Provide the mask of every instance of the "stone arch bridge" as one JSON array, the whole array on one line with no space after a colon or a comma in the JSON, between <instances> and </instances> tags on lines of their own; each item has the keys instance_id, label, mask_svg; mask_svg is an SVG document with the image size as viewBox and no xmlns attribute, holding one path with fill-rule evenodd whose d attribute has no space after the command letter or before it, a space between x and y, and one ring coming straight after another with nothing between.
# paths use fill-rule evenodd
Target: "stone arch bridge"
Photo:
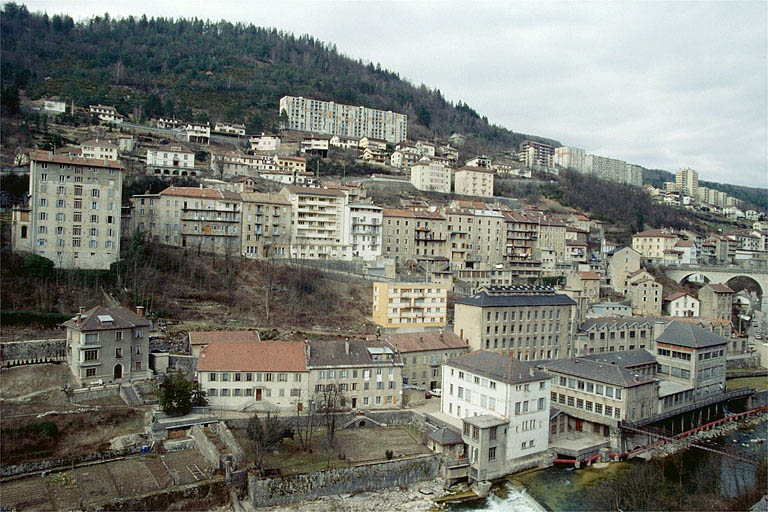
<instances>
[{"instance_id":1,"label":"stone arch bridge","mask_svg":"<svg viewBox=\"0 0 768 512\"><path fill-rule=\"evenodd\" d=\"M768 269L745 269L737 267L703 266L676 266L661 268L665 275L679 283L681 283L686 279L695 274L700 274L711 283L726 283L732 279L738 277L746 277L751 279L757 283L760 289L760 294L762 298L768 290Z\"/></svg>"}]
</instances>

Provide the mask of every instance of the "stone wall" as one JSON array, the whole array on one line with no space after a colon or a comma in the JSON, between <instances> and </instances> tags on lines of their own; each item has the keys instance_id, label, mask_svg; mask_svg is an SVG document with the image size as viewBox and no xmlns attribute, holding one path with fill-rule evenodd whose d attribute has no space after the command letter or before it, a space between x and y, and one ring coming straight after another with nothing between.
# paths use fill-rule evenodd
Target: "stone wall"
<instances>
[{"instance_id":1,"label":"stone wall","mask_svg":"<svg viewBox=\"0 0 768 512\"><path fill-rule=\"evenodd\" d=\"M342 494L371 491L396 486L407 486L415 483L434 479L439 475L440 455L426 455L409 459L378 463L290 476L270 478L259 478L253 473L248 474L248 490L252 505L258 507L280 505L314 499L324 495Z\"/></svg>"},{"instance_id":2,"label":"stone wall","mask_svg":"<svg viewBox=\"0 0 768 512\"><path fill-rule=\"evenodd\" d=\"M401 410L369 411L364 416L356 413L341 413L337 415L337 425L345 425L354 419L368 417L380 424L388 426L395 426L412 424L421 429L425 427L425 417L420 413L406 409ZM238 428L245 429L250 419L248 418L227 419L227 423L234 428ZM296 421L296 416L286 416L280 415L280 418L293 425Z\"/></svg>"},{"instance_id":3,"label":"stone wall","mask_svg":"<svg viewBox=\"0 0 768 512\"><path fill-rule=\"evenodd\" d=\"M168 368L168 372L176 371L180 369L185 373L194 373L197 369L198 358L192 356L174 355L169 355Z\"/></svg>"},{"instance_id":4,"label":"stone wall","mask_svg":"<svg viewBox=\"0 0 768 512\"><path fill-rule=\"evenodd\" d=\"M3 342L0 346L0 363L4 366L13 366L25 364L29 364L66 361L66 339L48 339L46 340L33 340L14 342Z\"/></svg>"},{"instance_id":5,"label":"stone wall","mask_svg":"<svg viewBox=\"0 0 768 512\"><path fill-rule=\"evenodd\" d=\"M199 425L193 425L190 430L190 435L193 439L195 448L206 460L209 464L215 468L220 468L220 460L221 454L219 450L207 436L204 430L204 428Z\"/></svg>"},{"instance_id":6,"label":"stone wall","mask_svg":"<svg viewBox=\"0 0 768 512\"><path fill-rule=\"evenodd\" d=\"M6 465L0 466L0 477L5 478L18 475L43 471L49 471L63 468L67 469L90 463L101 463L111 460L117 460L140 452L141 446L137 445L118 450L108 450L70 457L56 458L38 461L34 461L12 465Z\"/></svg>"},{"instance_id":7,"label":"stone wall","mask_svg":"<svg viewBox=\"0 0 768 512\"><path fill-rule=\"evenodd\" d=\"M142 496L121 499L111 503L100 510L124 511L147 510L168 510L172 509L193 510L210 510L219 509L230 502L229 490L222 476L213 479L167 490L162 490Z\"/></svg>"}]
</instances>

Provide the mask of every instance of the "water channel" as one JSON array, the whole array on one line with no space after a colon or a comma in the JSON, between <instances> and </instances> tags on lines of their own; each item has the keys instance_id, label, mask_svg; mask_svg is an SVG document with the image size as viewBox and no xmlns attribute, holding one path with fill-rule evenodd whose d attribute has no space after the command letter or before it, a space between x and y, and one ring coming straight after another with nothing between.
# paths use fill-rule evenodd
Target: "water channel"
<instances>
[{"instance_id":1,"label":"water channel","mask_svg":"<svg viewBox=\"0 0 768 512\"><path fill-rule=\"evenodd\" d=\"M641 488L643 481L649 479L649 465L654 464L637 458L623 463L611 463L601 469L590 467L577 470L563 467L556 467L514 475L508 481L495 485L490 496L486 499L449 505L451 510L474 511L478 510L527 512L615 510L617 507L605 490L609 482L613 482L625 475L624 481L634 483L634 492ZM685 494L696 494L702 486L711 487L715 481L722 499L734 498L745 486L756 481L758 468L754 464L695 448L691 448L667 458L662 478L672 485L680 485ZM705 442L706 446L726 452L734 456L765 460L768 456L768 422L764 422L755 426L741 428ZM662 483L655 481L651 487L659 487Z\"/></svg>"}]
</instances>

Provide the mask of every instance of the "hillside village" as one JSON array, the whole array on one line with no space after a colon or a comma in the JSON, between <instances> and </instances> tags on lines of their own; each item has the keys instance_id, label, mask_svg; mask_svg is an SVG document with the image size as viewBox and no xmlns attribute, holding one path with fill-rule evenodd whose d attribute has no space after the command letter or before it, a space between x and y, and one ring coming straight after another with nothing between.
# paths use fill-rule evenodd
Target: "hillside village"
<instances>
[{"instance_id":1,"label":"hillside village","mask_svg":"<svg viewBox=\"0 0 768 512\"><path fill-rule=\"evenodd\" d=\"M266 468L280 475L280 462L246 457L224 421L252 416L292 418L294 433L301 437L302 421L324 425L333 448L335 429L411 425L425 450L419 458L397 456L396 472L409 475L413 464L447 483L482 482L565 458L577 464L621 458L649 444L643 429L653 426L686 431L722 414L724 403L752 408L754 390L726 386L726 368L766 366L764 295L768 262L768 223L763 212L741 208L738 200L699 186L696 170L684 169L662 190L644 187L656 201L744 220L750 228L727 233L658 227L638 231L625 246L606 238L604 224L577 211L561 213L547 207L493 194L499 180L541 180L567 170L640 187L643 171L635 165L529 140L500 156L465 154L460 133L445 141L408 140L406 115L287 96L280 100L282 131L249 136L242 125L218 122L214 126L163 118L141 126L108 105L91 105L81 112L98 123L82 131L80 143L50 150L39 148L17 154L14 163L30 177L27 201L12 208L10 243L14 252L42 256L58 269L110 270L136 237L189 254L267 261L302 272L313 269L366 284L369 291L371 332L273 340L260 336L269 325L243 330L189 331L171 351L156 334L158 318L142 304L120 305L94 300L61 325L62 338L3 345L3 367L60 360L71 371L69 397L119 396L133 407L149 407L152 420L133 448L173 450L178 438L189 439L214 473L219 468L229 484L236 474L254 504L274 504L261 493L280 479L264 479ZM152 398L152 382L172 382L179 370L205 398L186 417L163 413ZM308 159L380 171L327 177L308 166ZM125 196L124 186L142 175L166 180L162 190ZM68 105L49 99L41 107L51 129ZM180 178L195 179L196 187L173 184ZM368 477L362 468L349 492ZM335 492L319 485L312 497ZM389 485L418 482L391 478Z\"/></svg>"}]
</instances>

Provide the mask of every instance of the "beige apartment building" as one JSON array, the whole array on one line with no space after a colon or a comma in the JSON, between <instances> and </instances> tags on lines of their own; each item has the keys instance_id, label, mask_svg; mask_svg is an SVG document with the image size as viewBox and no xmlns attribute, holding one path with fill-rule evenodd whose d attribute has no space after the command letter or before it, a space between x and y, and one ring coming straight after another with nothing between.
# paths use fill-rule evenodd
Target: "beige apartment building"
<instances>
[{"instance_id":1,"label":"beige apartment building","mask_svg":"<svg viewBox=\"0 0 768 512\"><path fill-rule=\"evenodd\" d=\"M642 257L653 262L663 262L667 253L673 252L678 240L678 236L672 232L666 229L651 229L632 235L632 248L642 255Z\"/></svg>"},{"instance_id":2,"label":"beige apartment building","mask_svg":"<svg viewBox=\"0 0 768 512\"><path fill-rule=\"evenodd\" d=\"M157 194L136 195L131 198L131 219L133 232L140 231L145 232L159 242L168 245L190 248L198 251L221 254L237 255L240 251L240 231L242 200L240 193L215 189L171 186Z\"/></svg>"},{"instance_id":3,"label":"beige apartment building","mask_svg":"<svg viewBox=\"0 0 768 512\"><path fill-rule=\"evenodd\" d=\"M438 329L446 325L447 317L447 287L430 283L400 283L374 282L373 287L373 322L384 329L397 330L401 332L420 330L427 328Z\"/></svg>"},{"instance_id":4,"label":"beige apartment building","mask_svg":"<svg viewBox=\"0 0 768 512\"><path fill-rule=\"evenodd\" d=\"M118 160L118 147L109 141L103 140L99 140L98 138L86 141L81 144L82 157L88 159L100 159L116 161Z\"/></svg>"},{"instance_id":5,"label":"beige apartment building","mask_svg":"<svg viewBox=\"0 0 768 512\"><path fill-rule=\"evenodd\" d=\"M446 228L446 219L442 214L428 211L384 208L382 212L382 237L384 241L382 248L382 256L400 261L416 259L428 259L443 258L447 239Z\"/></svg>"},{"instance_id":6,"label":"beige apartment building","mask_svg":"<svg viewBox=\"0 0 768 512\"><path fill-rule=\"evenodd\" d=\"M124 167L119 161L101 159L91 159L36 150L30 153L29 208L15 208L12 213L12 245L15 252L31 252L50 259L59 268L106 269L119 259L122 184Z\"/></svg>"},{"instance_id":7,"label":"beige apartment building","mask_svg":"<svg viewBox=\"0 0 768 512\"><path fill-rule=\"evenodd\" d=\"M307 365L310 373L309 384L310 397L317 402L327 393L338 393L341 409L398 409L402 406L403 366L401 357L389 344L382 340L365 341L347 338L342 340L313 341L307 345Z\"/></svg>"},{"instance_id":8,"label":"beige apartment building","mask_svg":"<svg viewBox=\"0 0 768 512\"><path fill-rule=\"evenodd\" d=\"M463 167L455 171L455 181L454 188L456 194L484 197L493 197L494 178L495 174L493 170L476 167Z\"/></svg>"},{"instance_id":9,"label":"beige apartment building","mask_svg":"<svg viewBox=\"0 0 768 512\"><path fill-rule=\"evenodd\" d=\"M241 254L250 258L287 257L290 253L291 221L291 205L285 195L269 193L245 192L241 194L243 200L241 217L242 221L241 234Z\"/></svg>"},{"instance_id":10,"label":"beige apartment building","mask_svg":"<svg viewBox=\"0 0 768 512\"><path fill-rule=\"evenodd\" d=\"M623 295L627 294L629 287L629 276L634 273L640 270L642 256L639 252L632 248L626 247L622 247L608 254L607 258L608 262L606 276L608 285L612 287L615 292Z\"/></svg>"},{"instance_id":11,"label":"beige apartment building","mask_svg":"<svg viewBox=\"0 0 768 512\"><path fill-rule=\"evenodd\" d=\"M455 303L454 318L454 332L469 343L470 350L487 350L508 354L516 359L526 361L544 359L554 359L573 356L573 349L571 337L576 303L568 295L556 294L553 288L526 286L490 287L472 296L463 298Z\"/></svg>"},{"instance_id":12,"label":"beige apartment building","mask_svg":"<svg viewBox=\"0 0 768 512\"><path fill-rule=\"evenodd\" d=\"M426 161L421 161L412 165L410 169L410 181L416 189L429 192L451 193L451 187L452 169L441 162L431 160Z\"/></svg>"},{"instance_id":13,"label":"beige apartment building","mask_svg":"<svg viewBox=\"0 0 768 512\"><path fill-rule=\"evenodd\" d=\"M732 306L734 291L724 283L716 283L714 284L707 284L699 290L698 297L700 304L700 316L704 318L719 319L730 321L732 316Z\"/></svg>"},{"instance_id":14,"label":"beige apartment building","mask_svg":"<svg viewBox=\"0 0 768 512\"><path fill-rule=\"evenodd\" d=\"M324 189L293 186L286 186L280 192L287 197L291 205L292 218L291 223L291 257L306 259L351 260L351 244L345 243L347 239L345 221L345 215L347 208L347 194L339 190Z\"/></svg>"},{"instance_id":15,"label":"beige apartment building","mask_svg":"<svg viewBox=\"0 0 768 512\"><path fill-rule=\"evenodd\" d=\"M638 316L657 317L661 315L662 307L663 287L652 278L645 276L640 276L630 282L629 295L632 308L632 314Z\"/></svg>"}]
</instances>

